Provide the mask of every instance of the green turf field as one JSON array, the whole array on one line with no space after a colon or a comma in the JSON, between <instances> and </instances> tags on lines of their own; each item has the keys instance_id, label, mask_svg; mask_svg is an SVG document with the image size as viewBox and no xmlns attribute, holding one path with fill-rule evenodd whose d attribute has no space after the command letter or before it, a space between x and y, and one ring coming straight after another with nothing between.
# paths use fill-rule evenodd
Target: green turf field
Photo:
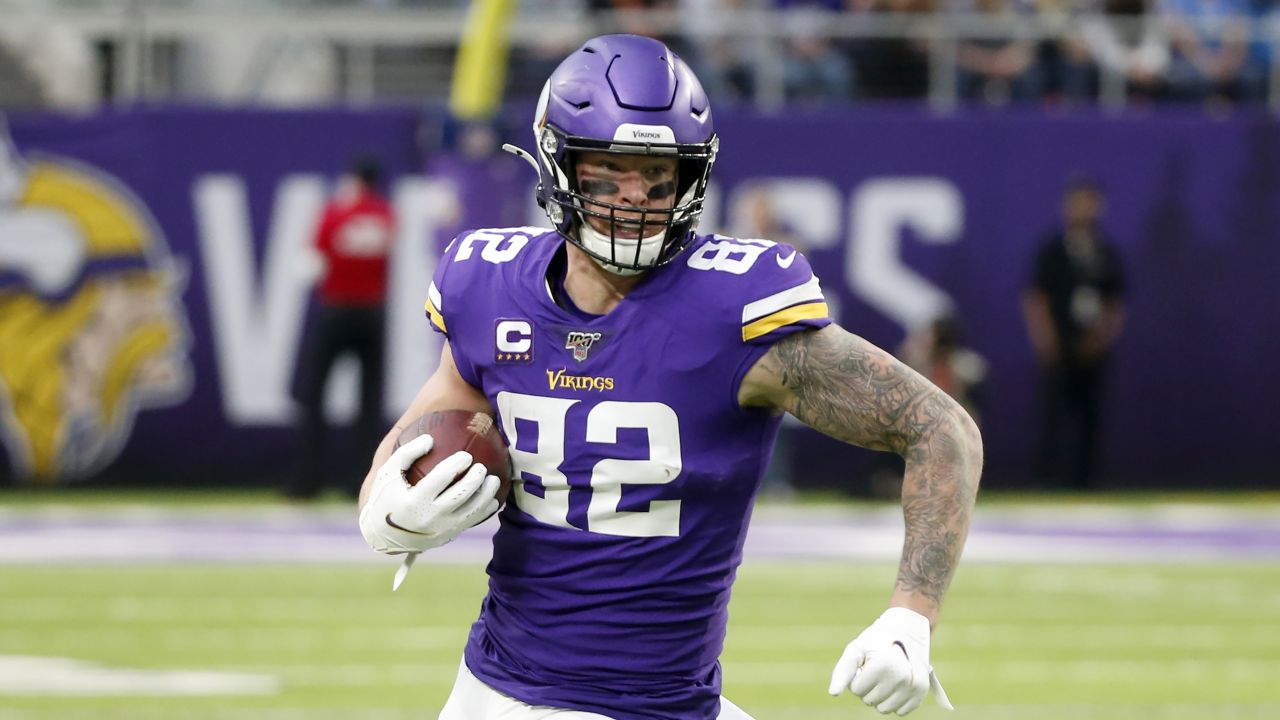
<instances>
[{"instance_id":1,"label":"green turf field","mask_svg":"<svg viewBox=\"0 0 1280 720\"><path fill-rule=\"evenodd\" d=\"M388 593L391 566L127 565L111 566L0 566L0 658L0 683L21 664L11 656L67 657L122 671L223 671L250 675L258 684L240 694L151 697L141 695L33 696L0 692L0 717L5 720L104 719L433 718L452 681L464 637L484 589L481 567L419 565L401 593ZM1245 565L965 565L955 584L934 643L934 664L959 710L951 715L927 702L912 718L1280 719L1280 571L1275 564ZM724 662L726 695L758 719L821 720L878 716L852 698L832 699L825 692L830 669L845 643L882 609L894 570L889 564L747 562L739 576Z\"/></svg>"}]
</instances>

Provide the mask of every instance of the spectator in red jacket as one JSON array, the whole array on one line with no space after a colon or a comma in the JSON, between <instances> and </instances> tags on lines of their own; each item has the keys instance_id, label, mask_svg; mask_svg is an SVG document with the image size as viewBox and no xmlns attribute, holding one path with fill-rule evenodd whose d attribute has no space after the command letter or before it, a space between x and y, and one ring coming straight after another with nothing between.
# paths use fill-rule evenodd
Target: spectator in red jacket
<instances>
[{"instance_id":1,"label":"spectator in red jacket","mask_svg":"<svg viewBox=\"0 0 1280 720\"><path fill-rule=\"evenodd\" d=\"M380 167L373 159L357 160L324 210L313 242L323 269L318 288L318 312L309 331L300 362L298 397L301 407L302 450L299 471L284 491L293 499L313 499L328 483L329 477L360 477L340 458L325 458L327 426L324 409L325 389L335 362L345 354L353 354L360 362L360 408L354 436L356 447L345 448L353 459L367 457L381 437L382 415L385 304L388 260L396 230L392 208L379 192ZM340 488L354 495L358 486Z\"/></svg>"}]
</instances>

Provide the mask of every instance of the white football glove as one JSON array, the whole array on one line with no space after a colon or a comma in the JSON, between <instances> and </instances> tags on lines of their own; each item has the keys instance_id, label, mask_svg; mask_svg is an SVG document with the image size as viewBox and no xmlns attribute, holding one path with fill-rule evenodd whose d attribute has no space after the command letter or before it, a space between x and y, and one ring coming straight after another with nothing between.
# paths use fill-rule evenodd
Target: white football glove
<instances>
[{"instance_id":1,"label":"white football glove","mask_svg":"<svg viewBox=\"0 0 1280 720\"><path fill-rule=\"evenodd\" d=\"M377 471L369 499L360 514L359 523L362 534L372 549L389 554L417 553L449 543L462 532L484 520L499 509L496 497L500 482L496 476L489 475L482 464L474 463L470 453L460 451L442 460L413 487L406 482L405 473L416 460L430 451L434 439L428 434L424 434L399 447ZM465 469L466 474L450 487L450 482Z\"/></svg>"},{"instance_id":2,"label":"white football glove","mask_svg":"<svg viewBox=\"0 0 1280 720\"><path fill-rule=\"evenodd\" d=\"M920 705L928 691L932 688L939 706L949 710L954 709L932 669L929 659L930 627L927 617L906 608L894 607L887 610L846 647L833 672L828 692L835 697L848 690L884 715L895 711L900 716L909 713Z\"/></svg>"}]
</instances>

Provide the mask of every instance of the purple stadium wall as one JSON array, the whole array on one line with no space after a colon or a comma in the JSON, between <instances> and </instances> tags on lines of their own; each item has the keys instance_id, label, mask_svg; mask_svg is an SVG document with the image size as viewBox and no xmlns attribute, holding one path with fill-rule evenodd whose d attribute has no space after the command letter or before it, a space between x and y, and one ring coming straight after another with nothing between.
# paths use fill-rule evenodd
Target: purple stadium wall
<instances>
[{"instance_id":1,"label":"purple stadium wall","mask_svg":"<svg viewBox=\"0 0 1280 720\"><path fill-rule=\"evenodd\" d=\"M801 117L718 116L723 149L705 229L743 228L743 204L762 186L784 224L804 243L845 327L889 348L897 347L906 327L950 306L962 316L969 343L990 362L984 418L990 484L1016 487L1027 475L1034 438L1036 373L1017 306L1034 247L1055 222L1060 192L1068 176L1087 172L1100 180L1110 200L1105 226L1122 251L1129 279L1129 323L1114 359L1106 403L1104 462L1109 484L1191 486L1236 483L1280 485L1275 409L1280 406L1280 299L1280 125L1268 118L969 116L943 119L908 111L862 111ZM387 415L393 418L434 364L439 342L426 330L420 309L438 240L459 225L525 224L535 217L527 197L532 173L512 159L483 163L435 156L421 173L418 114L400 110L289 112L165 109L73 117L22 116L8 119L16 157L0 161L24 171L50 166L87 175L152 228L144 255L174 283L180 337L165 348L184 379L161 394L115 390L114 429L95 431L69 421L58 400L25 420L12 409L26 371L0 368L0 474L21 475L35 467L34 435L46 435L45 466L57 474L103 480L144 477L160 484L265 481L290 469L292 406L289 391L309 295L297 261L323 197L352 154L373 151L384 158L402 225L393 291ZM825 443L806 440L799 447L822 455L797 461L806 485L835 483L865 461ZM30 292L32 269L0 252L0 294ZM0 183L0 230L29 207ZM335 417L350 411L352 387L342 383L330 393ZM45 300L62 303L82 285L46 286ZM69 380L59 374L40 386L55 399ZM67 437L98 445L74 458ZM0 343L15 340L0 317ZM77 222L98 216L76 209Z\"/></svg>"}]
</instances>

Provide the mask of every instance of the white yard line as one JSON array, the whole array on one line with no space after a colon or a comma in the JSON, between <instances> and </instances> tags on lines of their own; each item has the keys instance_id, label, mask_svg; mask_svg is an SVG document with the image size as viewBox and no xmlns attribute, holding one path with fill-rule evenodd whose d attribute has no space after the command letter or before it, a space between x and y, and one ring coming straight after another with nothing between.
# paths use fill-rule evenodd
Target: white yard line
<instances>
[{"instance_id":1,"label":"white yard line","mask_svg":"<svg viewBox=\"0 0 1280 720\"><path fill-rule=\"evenodd\" d=\"M0 565L102 562L141 563L205 562L264 563L396 563L369 551L360 537L350 508L334 506L307 508L271 506L221 507L204 510L167 506L83 506L54 505L0 508ZM968 562L1096 563L1101 562L1280 562L1280 506L1182 505L1112 506L1101 504L1028 505L980 508L965 551ZM763 506L755 515L744 551L749 559L834 559L892 562L898 558L902 536L901 511L889 505ZM488 557L496 521L489 521L445 547L422 556L427 562L472 564Z\"/></svg>"},{"instance_id":2,"label":"white yard line","mask_svg":"<svg viewBox=\"0 0 1280 720\"><path fill-rule=\"evenodd\" d=\"M278 693L280 684L276 676L238 672L217 672L201 670L160 670L114 667L71 658L55 657L0 655L0 696L107 696L111 695L152 696L265 695Z\"/></svg>"}]
</instances>

